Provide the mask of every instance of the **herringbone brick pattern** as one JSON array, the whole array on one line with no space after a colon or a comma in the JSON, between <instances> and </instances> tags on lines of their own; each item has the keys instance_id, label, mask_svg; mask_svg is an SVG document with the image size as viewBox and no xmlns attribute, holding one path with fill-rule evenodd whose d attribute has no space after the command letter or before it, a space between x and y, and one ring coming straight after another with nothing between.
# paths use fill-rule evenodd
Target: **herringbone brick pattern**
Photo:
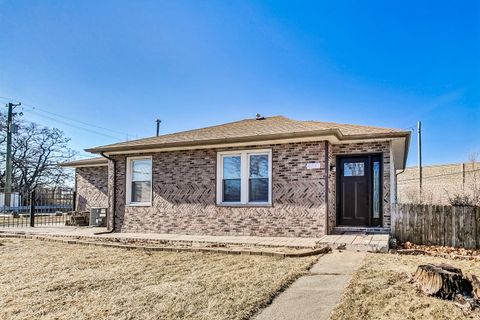
<instances>
[{"instance_id":1,"label":"herringbone brick pattern","mask_svg":"<svg viewBox=\"0 0 480 320\"><path fill-rule=\"evenodd\" d=\"M272 149L272 206L262 207L225 207L216 205L216 155L218 151L232 150L236 148L162 152L151 154L153 159L153 199L151 207L133 207L125 205L125 192L126 156L117 156L116 223L117 231L130 232L146 232L218 235L300 236L309 237L317 237L326 233L325 175L325 142L303 143L277 144L266 146L250 146L237 149L268 148ZM335 164L336 155L367 153L381 153L383 157L383 227L390 227L390 142L375 142L353 144L329 145L328 165ZM329 232L334 229L336 221L336 172L327 168L329 184L328 223ZM112 163L109 163L108 177L109 207L113 205L113 176ZM319 162L321 168L310 170L306 168L306 163ZM94 200L94 191L81 192ZM100 179L94 182L104 186L105 182ZM96 175L105 176L104 172Z\"/></svg>"},{"instance_id":2,"label":"herringbone brick pattern","mask_svg":"<svg viewBox=\"0 0 480 320\"><path fill-rule=\"evenodd\" d=\"M272 182L273 205L265 207L225 207L216 205L216 152L233 149L219 149L165 152L152 154L153 160L153 202L151 207L135 207L125 206L125 156L117 156L117 229L124 232L148 232L223 235L301 236L322 236L325 232L325 185L324 143L301 143L281 144L258 147L272 149ZM310 162L321 162L321 169L307 169L306 164ZM257 148L253 146L240 149Z\"/></svg>"}]
</instances>

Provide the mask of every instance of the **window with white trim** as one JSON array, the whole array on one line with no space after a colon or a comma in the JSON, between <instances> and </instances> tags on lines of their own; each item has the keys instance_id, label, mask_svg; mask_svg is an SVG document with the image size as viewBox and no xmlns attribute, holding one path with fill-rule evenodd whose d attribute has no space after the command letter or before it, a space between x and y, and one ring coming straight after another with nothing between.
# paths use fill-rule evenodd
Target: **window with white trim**
<instances>
[{"instance_id":1,"label":"window with white trim","mask_svg":"<svg viewBox=\"0 0 480 320\"><path fill-rule=\"evenodd\" d=\"M152 193L152 157L133 157L131 158L127 158L127 163L126 200L128 205L151 205Z\"/></svg>"},{"instance_id":2,"label":"window with white trim","mask_svg":"<svg viewBox=\"0 0 480 320\"><path fill-rule=\"evenodd\" d=\"M217 153L217 204L234 205L240 205L255 204L266 205L271 204L271 180L272 176L271 159L271 150L248 150L244 151L235 151L221 152Z\"/></svg>"}]
</instances>

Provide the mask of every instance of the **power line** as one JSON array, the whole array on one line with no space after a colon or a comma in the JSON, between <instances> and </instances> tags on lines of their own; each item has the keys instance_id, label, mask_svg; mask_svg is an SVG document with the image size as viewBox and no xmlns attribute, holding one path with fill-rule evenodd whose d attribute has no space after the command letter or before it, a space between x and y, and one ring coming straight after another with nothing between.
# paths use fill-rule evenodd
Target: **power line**
<instances>
[{"instance_id":1,"label":"power line","mask_svg":"<svg viewBox=\"0 0 480 320\"><path fill-rule=\"evenodd\" d=\"M78 126L56 119L40 114L37 113L33 111L29 111L41 117L43 117L56 121L61 122L69 126L77 128L83 130L87 131L87 132L96 134L104 136L115 139L121 141L123 141L124 140L114 136L113 136L99 132L91 130L91 129ZM38 121L34 122L36 123L43 126L48 127L47 125L40 123Z\"/></svg>"},{"instance_id":2,"label":"power line","mask_svg":"<svg viewBox=\"0 0 480 320\"><path fill-rule=\"evenodd\" d=\"M87 153L83 151L79 151L75 156L77 157L86 158L91 158L95 156L92 154ZM94 133L102 135L106 135L105 134L99 132L91 131L91 129L83 128L79 127L79 128L84 130L88 130L88 132ZM40 123L38 123L38 120L36 123L40 125L45 126L47 125ZM106 136L114 138L116 139L120 139L112 136ZM32 111L30 111L40 116L43 116ZM50 119L57 121L59 121L58 120L51 118ZM65 124L72 126L71 124Z\"/></svg>"},{"instance_id":3,"label":"power line","mask_svg":"<svg viewBox=\"0 0 480 320\"><path fill-rule=\"evenodd\" d=\"M45 109L39 107L32 104L22 102L22 105L30 108L33 110L40 111L51 115L62 119L74 122L93 127L114 133L120 134L128 136L133 136L133 135L126 132L115 130L94 124L83 121L65 116L60 114L45 110ZM17 100L12 98L4 97L0 96L0 99L2 99L10 101L19 101Z\"/></svg>"},{"instance_id":4,"label":"power line","mask_svg":"<svg viewBox=\"0 0 480 320\"><path fill-rule=\"evenodd\" d=\"M35 111L32 110L28 112L30 112L38 116L55 121L62 123L71 127L86 131L86 132L93 133L107 137L112 138L116 140L123 141L124 139L114 136L87 128L77 125L55 118L39 113Z\"/></svg>"},{"instance_id":5,"label":"power line","mask_svg":"<svg viewBox=\"0 0 480 320\"><path fill-rule=\"evenodd\" d=\"M57 114L34 106L28 105L30 104L26 104L24 105L28 107L33 109L32 110L40 111L54 116L60 118L71 121L76 122L93 127L114 133L123 134L127 134L124 132L122 132L114 130L104 127L89 123L79 120Z\"/></svg>"}]
</instances>

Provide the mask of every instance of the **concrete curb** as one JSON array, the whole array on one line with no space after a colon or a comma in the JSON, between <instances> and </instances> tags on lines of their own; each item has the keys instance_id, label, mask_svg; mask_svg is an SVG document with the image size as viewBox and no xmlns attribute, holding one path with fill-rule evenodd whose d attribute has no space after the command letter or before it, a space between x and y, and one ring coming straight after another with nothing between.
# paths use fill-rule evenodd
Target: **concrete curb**
<instances>
[{"instance_id":1,"label":"concrete curb","mask_svg":"<svg viewBox=\"0 0 480 320\"><path fill-rule=\"evenodd\" d=\"M48 237L67 238L96 241L98 239L102 239L103 241L116 242L138 242L148 244L162 245L175 244L180 244L188 246L225 246L238 244L239 245L243 243L237 243L213 241L178 240L174 239L161 239L143 238L137 237L133 238L121 237L101 237L102 234L107 234L107 232L100 232L93 235L53 234L19 231L10 231L0 230L0 234L36 235ZM293 246L289 245L287 246L276 244L261 244L261 245L250 243L244 243L244 245L276 248L281 247L287 247L291 249L309 249L314 250L328 245L324 243L318 243L314 246Z\"/></svg>"},{"instance_id":2,"label":"concrete curb","mask_svg":"<svg viewBox=\"0 0 480 320\"><path fill-rule=\"evenodd\" d=\"M0 238L16 238L55 242L70 244L74 244L92 246L98 246L116 248L130 250L141 250L151 252L188 252L211 253L217 253L241 255L254 255L275 257L284 258L295 258L311 256L327 253L331 250L328 246L298 253L291 253L275 252L259 250L244 250L201 247L179 247L136 245L114 243L106 241L87 241L75 239L63 239L59 236L55 237L29 234L11 233L0 232Z\"/></svg>"}]
</instances>

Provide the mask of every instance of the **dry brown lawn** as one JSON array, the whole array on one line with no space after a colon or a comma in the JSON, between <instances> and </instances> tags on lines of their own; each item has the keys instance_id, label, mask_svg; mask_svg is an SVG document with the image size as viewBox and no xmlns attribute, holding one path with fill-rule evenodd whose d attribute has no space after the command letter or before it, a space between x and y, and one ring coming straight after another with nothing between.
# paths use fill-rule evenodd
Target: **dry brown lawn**
<instances>
[{"instance_id":1,"label":"dry brown lawn","mask_svg":"<svg viewBox=\"0 0 480 320\"><path fill-rule=\"evenodd\" d=\"M315 257L282 259L270 257L203 253L175 253L157 252L149 253L142 251L100 247L95 247L20 239L5 239L0 239L0 319L245 319L266 304L276 293L305 272L316 259Z\"/></svg>"},{"instance_id":2,"label":"dry brown lawn","mask_svg":"<svg viewBox=\"0 0 480 320\"><path fill-rule=\"evenodd\" d=\"M355 273L344 294L340 303L333 312L332 319L480 319L480 314L478 310L468 315L464 315L458 307L452 302L426 296L417 290L409 283L407 274L412 274L418 265L430 262L451 264L462 269L463 273L469 276L473 273L480 276L480 263L475 261L455 260L425 256L405 256L389 254L369 254L361 268Z\"/></svg>"}]
</instances>

